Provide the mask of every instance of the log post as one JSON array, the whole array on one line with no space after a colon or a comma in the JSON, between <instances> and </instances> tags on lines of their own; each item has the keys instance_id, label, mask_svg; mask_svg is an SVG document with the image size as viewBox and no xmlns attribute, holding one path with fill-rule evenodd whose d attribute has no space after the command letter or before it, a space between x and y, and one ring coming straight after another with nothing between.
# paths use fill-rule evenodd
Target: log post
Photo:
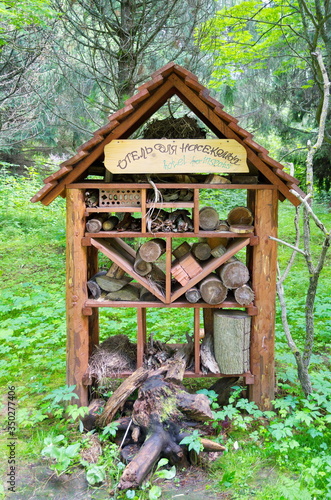
<instances>
[{"instance_id":1,"label":"log post","mask_svg":"<svg viewBox=\"0 0 331 500\"><path fill-rule=\"evenodd\" d=\"M88 366L89 346L89 322L88 317L83 315L82 311L87 297L87 248L82 246L81 241L84 236L85 230L85 204L83 191L78 189L68 189L66 195L67 208L66 225L67 248L66 253L66 274L67 278L66 287L67 342L67 385L76 385L75 391L79 398L79 404L82 406L88 406L88 392L87 387L83 386L82 380Z\"/></svg>"},{"instance_id":2,"label":"log post","mask_svg":"<svg viewBox=\"0 0 331 500\"><path fill-rule=\"evenodd\" d=\"M255 293L255 304L258 310L258 314L252 317L251 340L251 371L254 376L254 384L249 385L249 398L257 403L261 409L270 409L271 402L274 398L274 344L276 287L277 243L269 238L269 236L277 237L277 219L278 197L277 190L263 190L249 191L248 203L254 215L256 234L259 238L259 244L251 247L249 267L251 271L252 287Z\"/></svg>"}]
</instances>

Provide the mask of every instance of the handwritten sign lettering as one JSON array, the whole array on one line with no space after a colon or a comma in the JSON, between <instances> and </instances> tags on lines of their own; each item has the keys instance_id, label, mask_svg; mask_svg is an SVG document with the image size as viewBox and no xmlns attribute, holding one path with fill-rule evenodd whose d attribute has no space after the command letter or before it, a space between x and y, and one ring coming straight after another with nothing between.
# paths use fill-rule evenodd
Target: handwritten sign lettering
<instances>
[{"instance_id":1,"label":"handwritten sign lettering","mask_svg":"<svg viewBox=\"0 0 331 500\"><path fill-rule=\"evenodd\" d=\"M167 173L171 172L178 173L222 173L245 172L249 171L246 161L246 149L235 140L227 139L213 139L209 140L193 139L178 139L150 140L115 140L105 146L105 167L113 173Z\"/></svg>"}]
</instances>

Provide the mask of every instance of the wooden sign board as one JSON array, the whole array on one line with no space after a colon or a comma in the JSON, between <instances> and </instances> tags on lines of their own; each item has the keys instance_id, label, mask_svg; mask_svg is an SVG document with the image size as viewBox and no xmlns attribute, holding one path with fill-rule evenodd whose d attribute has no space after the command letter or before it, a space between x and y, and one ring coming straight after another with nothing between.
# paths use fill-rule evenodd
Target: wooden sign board
<instances>
[{"instance_id":1,"label":"wooden sign board","mask_svg":"<svg viewBox=\"0 0 331 500\"><path fill-rule=\"evenodd\" d=\"M104 162L106 169L113 173L238 173L249 172L246 160L246 149L234 139L213 139L209 140L203 139L149 139L147 140L114 140L104 147L105 157Z\"/></svg>"}]
</instances>

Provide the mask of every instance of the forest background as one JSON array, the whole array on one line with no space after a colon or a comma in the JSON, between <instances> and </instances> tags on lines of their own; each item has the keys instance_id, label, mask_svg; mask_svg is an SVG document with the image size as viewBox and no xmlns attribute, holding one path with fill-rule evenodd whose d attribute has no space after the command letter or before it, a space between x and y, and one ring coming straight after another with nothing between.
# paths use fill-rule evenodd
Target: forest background
<instances>
[{"instance_id":1,"label":"forest background","mask_svg":"<svg viewBox=\"0 0 331 500\"><path fill-rule=\"evenodd\" d=\"M60 162L74 154L76 148L107 121L107 116L123 106L124 102L153 71L172 60L196 74L200 82L212 89L216 98L225 105L225 110L239 119L240 125L254 134L255 140L270 150L270 155L285 165L301 181L301 188L310 193L310 203L317 215L320 226L308 222L308 207L299 226L312 232L300 239L293 224L294 210L285 203L281 207L281 239L304 248L305 256L297 251L294 266L285 283L287 314L285 328L280 307L277 319L277 398L273 414L261 415L238 395L225 409L218 409L215 424L219 439L227 440L228 452L211 470L216 487L230 495L227 498L331 498L331 456L328 450L330 439L331 380L330 373L330 256L326 253L330 242L331 124L327 79L331 74L331 16L329 1L217 2L213 0L157 0L0 1L0 163L1 163L2 280L1 335L3 342L0 349L3 386L15 386L20 399L18 424L22 463L39 460L46 440L63 434L62 450L79 441L74 426L69 434L62 405L70 391L64 387L64 200L56 200L49 208L29 204L29 199L39 188L43 178L52 173ZM107 314L103 320L108 328L125 327L134 337L134 319L130 311ZM300 351L302 360L305 361L312 390L302 391L293 354ZM162 119L168 115L181 116L188 111L174 99L153 116ZM307 339L307 295L312 296L312 276L316 276L313 306L313 334ZM94 475L107 473L110 478L115 456L101 458ZM291 256L287 247L279 246L280 265L284 270ZM222 419L231 421L231 429L225 436L216 423ZM180 338L189 320L183 316L182 331L167 333ZM225 214L230 200L214 201ZM65 470L77 463L78 451L70 459ZM52 415L45 410L45 402L54 404ZM140 499L151 492L135 492ZM286 323L291 331L290 341L286 333ZM152 317L151 322L162 323L162 319ZM242 471L237 471L236 462L240 461ZM326 251L321 265L321 249ZM309 262L317 262L313 269Z\"/></svg>"}]
</instances>

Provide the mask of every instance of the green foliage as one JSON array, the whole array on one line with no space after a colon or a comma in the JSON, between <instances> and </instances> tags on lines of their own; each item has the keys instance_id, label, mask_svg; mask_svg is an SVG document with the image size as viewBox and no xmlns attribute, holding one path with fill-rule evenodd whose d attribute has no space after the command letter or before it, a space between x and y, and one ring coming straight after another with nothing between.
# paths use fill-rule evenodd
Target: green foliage
<instances>
[{"instance_id":1,"label":"green foliage","mask_svg":"<svg viewBox=\"0 0 331 500\"><path fill-rule=\"evenodd\" d=\"M181 440L180 444L187 445L189 451L194 450L198 455L203 449L203 445L201 442L201 438L198 430L194 430L190 435L186 437Z\"/></svg>"},{"instance_id":2,"label":"green foliage","mask_svg":"<svg viewBox=\"0 0 331 500\"><path fill-rule=\"evenodd\" d=\"M41 452L43 456L44 455L56 461L50 465L50 468L55 471L59 475L68 471L69 467L71 467L79 462L79 451L82 443L76 443L68 445L64 435L59 435L55 437L48 437L44 439L45 446ZM61 442L61 446L57 445Z\"/></svg>"},{"instance_id":3,"label":"green foliage","mask_svg":"<svg viewBox=\"0 0 331 500\"><path fill-rule=\"evenodd\" d=\"M277 72L286 72L291 65L302 68L302 60L294 57L294 54L288 55L288 51L284 52L284 45L295 46L298 40L296 33L300 28L301 19L297 8L285 2L274 4L266 3L262 5L253 0L247 0L230 7L226 7L216 13L215 17L207 21L203 28L203 37L201 46L204 50L213 51L216 57L215 62L216 69L214 70L211 85L218 87L221 82L230 85L234 85L240 74L244 72L247 65L257 70L268 67L268 60L273 57L277 58L281 52L282 57L277 68Z\"/></svg>"}]
</instances>

